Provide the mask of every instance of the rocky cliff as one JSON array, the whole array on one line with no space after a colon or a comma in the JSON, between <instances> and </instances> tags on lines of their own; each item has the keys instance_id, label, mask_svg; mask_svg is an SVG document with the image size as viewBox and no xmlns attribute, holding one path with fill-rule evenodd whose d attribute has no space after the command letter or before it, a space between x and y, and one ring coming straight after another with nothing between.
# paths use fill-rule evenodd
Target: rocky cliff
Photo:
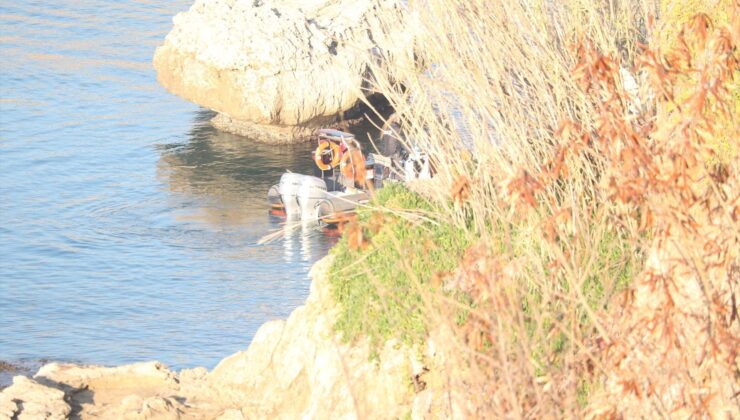
<instances>
[{"instance_id":1,"label":"rocky cliff","mask_svg":"<svg viewBox=\"0 0 740 420\"><path fill-rule=\"evenodd\" d=\"M356 105L368 77L368 60L374 56L403 65L410 63L412 38L403 2L399 0L196 0L190 10L175 16L173 28L155 54L154 64L159 82L170 91L190 101L221 113L213 122L219 128L249 135L257 140L286 143L303 139L313 128L335 121Z\"/></svg>"},{"instance_id":2,"label":"rocky cliff","mask_svg":"<svg viewBox=\"0 0 740 420\"><path fill-rule=\"evenodd\" d=\"M41 368L33 378L15 376L13 384L0 393L0 419L56 419L71 416L86 418L208 418L231 419L258 418L397 418L413 413L419 415L432 403L428 394L416 394L420 389L414 385L423 371L415 352L391 342L387 343L378 360L370 362L368 345L363 344L347 345L332 331L333 320L337 309L329 294L325 273L329 261L326 257L313 268L311 293L305 305L295 310L288 319L268 322L259 329L248 349L224 359L210 372L203 368L187 369L175 374L157 361L111 368L52 363Z\"/></svg>"}]
</instances>

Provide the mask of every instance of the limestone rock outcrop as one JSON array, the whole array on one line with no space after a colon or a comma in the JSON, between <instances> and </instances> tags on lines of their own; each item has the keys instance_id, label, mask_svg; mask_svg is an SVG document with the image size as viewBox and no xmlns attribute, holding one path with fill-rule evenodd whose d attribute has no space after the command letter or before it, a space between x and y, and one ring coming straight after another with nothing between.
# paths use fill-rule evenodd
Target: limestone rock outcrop
<instances>
[{"instance_id":1,"label":"limestone rock outcrop","mask_svg":"<svg viewBox=\"0 0 740 420\"><path fill-rule=\"evenodd\" d=\"M217 128L228 130L232 123L259 140L274 142L290 142L306 137L306 129L333 122L358 103L368 76L368 58L375 56L402 65L411 64L413 38L404 2L400 0L196 0L190 9L175 16L173 28L154 55L154 64L159 82L170 91L190 101L223 114Z\"/></svg>"},{"instance_id":2,"label":"limestone rock outcrop","mask_svg":"<svg viewBox=\"0 0 740 420\"><path fill-rule=\"evenodd\" d=\"M430 402L414 401L427 394L417 394L412 382L422 371L417 352L391 341L387 343L376 360L370 360L369 346L364 343L347 344L332 330L337 308L330 297L325 272L329 261L325 258L313 267L311 293L305 305L295 310L288 319L268 322L261 327L247 350L225 358L211 373L203 368L187 369L175 374L156 361L111 368L53 363L43 366L33 378L15 377L13 385L0 392L0 419L48 418L55 419L71 416L80 418L163 419L342 418L397 418L429 408Z\"/></svg>"},{"instance_id":3,"label":"limestone rock outcrop","mask_svg":"<svg viewBox=\"0 0 740 420\"><path fill-rule=\"evenodd\" d=\"M0 393L0 419L16 419L20 420L29 419L45 419L54 420L67 418L70 414L72 409L66 398L65 392L55 388L46 386L32 379L17 375L13 380L13 384Z\"/></svg>"},{"instance_id":4,"label":"limestone rock outcrop","mask_svg":"<svg viewBox=\"0 0 740 420\"><path fill-rule=\"evenodd\" d=\"M295 310L288 319L269 322L263 325L255 336L248 350L223 359L208 377L215 388L227 390L230 404L240 407L253 407L259 417L316 418L342 418L346 416L364 418L392 418L401 417L410 410L412 390L409 385L416 369L415 353L391 341L387 342L376 362L370 360L370 347L365 343L346 344L334 333L333 326L337 309L331 299L323 271L327 265L325 261L314 267L314 279L306 305Z\"/></svg>"}]
</instances>

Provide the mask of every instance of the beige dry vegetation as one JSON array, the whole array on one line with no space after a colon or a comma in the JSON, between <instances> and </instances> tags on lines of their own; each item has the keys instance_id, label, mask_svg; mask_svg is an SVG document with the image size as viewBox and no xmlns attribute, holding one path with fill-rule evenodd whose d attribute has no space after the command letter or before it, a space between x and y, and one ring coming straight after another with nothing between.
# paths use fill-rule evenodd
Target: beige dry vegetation
<instances>
[{"instance_id":1,"label":"beige dry vegetation","mask_svg":"<svg viewBox=\"0 0 740 420\"><path fill-rule=\"evenodd\" d=\"M410 6L423 34L417 41L416 67L388 68L375 64L373 87L390 99L404 125L404 136L430 152L438 174L434 180L411 188L430 201L435 212L423 214L430 226L446 225L466 244L458 269L424 278L408 272L409 287L386 290L381 271L363 277L383 300L382 306L407 305L412 294L423 307L426 335L435 347L435 357L424 361L431 370L422 377L434 398L432 416L461 414L484 418L616 416L740 418L738 286L740 275L740 195L736 106L740 28L737 3L719 10L733 26L714 23L706 14L692 18L670 43L658 42L657 32L670 26L655 0L582 0L486 1L416 0ZM731 153L719 156L713 140L720 136ZM404 256L402 239L394 255ZM397 263L398 270L420 264ZM353 226L350 232L377 230Z\"/></svg>"}]
</instances>

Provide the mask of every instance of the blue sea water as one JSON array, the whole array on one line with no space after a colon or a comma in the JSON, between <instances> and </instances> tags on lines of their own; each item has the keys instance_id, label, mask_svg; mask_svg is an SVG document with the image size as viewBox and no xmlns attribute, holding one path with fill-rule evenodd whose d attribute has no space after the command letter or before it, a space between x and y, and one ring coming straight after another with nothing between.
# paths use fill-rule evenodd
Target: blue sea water
<instances>
[{"instance_id":1,"label":"blue sea water","mask_svg":"<svg viewBox=\"0 0 740 420\"><path fill-rule=\"evenodd\" d=\"M13 362L46 359L110 365L157 359L176 369L195 366L213 367L224 356L246 348L258 327L267 320L284 317L305 300L309 289L308 269L335 241L312 229L300 229L269 245L256 245L259 238L281 227L281 220L268 214L266 192L286 168L301 173L310 169L310 144L278 147L261 145L241 137L217 132L208 123L211 113L170 94L157 84L150 57L171 27L172 15L189 7L189 2L156 0L104 1L100 0L0 2L0 360Z\"/></svg>"}]
</instances>

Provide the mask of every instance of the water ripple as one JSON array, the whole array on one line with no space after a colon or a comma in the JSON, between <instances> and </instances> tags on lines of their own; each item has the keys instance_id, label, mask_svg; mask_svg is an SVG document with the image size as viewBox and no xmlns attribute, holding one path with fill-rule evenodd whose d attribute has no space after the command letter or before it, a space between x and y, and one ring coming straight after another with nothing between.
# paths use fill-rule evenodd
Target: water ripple
<instances>
[{"instance_id":1,"label":"water ripple","mask_svg":"<svg viewBox=\"0 0 740 420\"><path fill-rule=\"evenodd\" d=\"M211 367L223 356L245 348L258 327L267 320L285 316L309 294L308 271L312 263L325 254L334 241L309 228L290 233L284 240L263 246L255 245L258 239L280 226L280 220L269 216L264 194L286 168L298 172L310 171L310 145L274 148L213 130L207 122L213 115L168 94L156 83L150 56L170 28L172 15L190 6L191 1L135 0L111 3L98 0L67 1L52 0L0 4L0 155L0 312L0 360L33 360L46 359L112 364L157 359L178 368L200 365Z\"/></svg>"}]
</instances>

